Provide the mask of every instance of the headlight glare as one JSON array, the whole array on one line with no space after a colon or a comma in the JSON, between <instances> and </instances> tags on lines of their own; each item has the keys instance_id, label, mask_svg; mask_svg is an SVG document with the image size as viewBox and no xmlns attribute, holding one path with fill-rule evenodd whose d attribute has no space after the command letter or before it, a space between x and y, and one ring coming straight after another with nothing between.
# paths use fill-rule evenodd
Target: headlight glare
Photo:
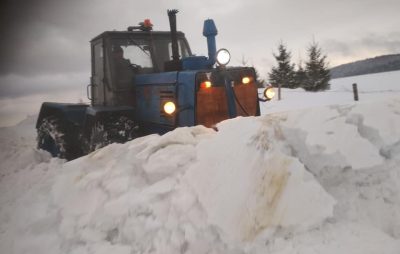
<instances>
[{"instance_id":1,"label":"headlight glare","mask_svg":"<svg viewBox=\"0 0 400 254\"><path fill-rule=\"evenodd\" d=\"M242 79L242 83L245 84L249 84L251 82L251 78L246 76L247 77L243 77Z\"/></svg>"},{"instance_id":2,"label":"headlight glare","mask_svg":"<svg viewBox=\"0 0 400 254\"><path fill-rule=\"evenodd\" d=\"M228 50L226 49L221 49L217 51L216 56L216 60L218 64L224 66L228 64L230 60L230 54Z\"/></svg>"},{"instance_id":3,"label":"headlight glare","mask_svg":"<svg viewBox=\"0 0 400 254\"><path fill-rule=\"evenodd\" d=\"M170 101L169 101L165 103L163 107L165 113L169 114L170 115L174 113L176 109L176 106L174 102Z\"/></svg>"},{"instance_id":4,"label":"headlight glare","mask_svg":"<svg viewBox=\"0 0 400 254\"><path fill-rule=\"evenodd\" d=\"M271 86L267 87L264 91L264 95L266 99L270 100L275 96L275 92L273 87Z\"/></svg>"},{"instance_id":5,"label":"headlight glare","mask_svg":"<svg viewBox=\"0 0 400 254\"><path fill-rule=\"evenodd\" d=\"M209 88L213 87L212 86L212 85L211 81L205 81L200 84L200 88L204 89Z\"/></svg>"}]
</instances>

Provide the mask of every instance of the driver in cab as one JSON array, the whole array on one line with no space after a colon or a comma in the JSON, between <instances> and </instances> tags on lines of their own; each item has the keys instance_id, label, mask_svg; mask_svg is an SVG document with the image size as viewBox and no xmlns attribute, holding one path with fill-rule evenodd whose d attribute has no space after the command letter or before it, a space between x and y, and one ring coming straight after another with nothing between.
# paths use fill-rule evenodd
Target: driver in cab
<instances>
[{"instance_id":1,"label":"driver in cab","mask_svg":"<svg viewBox=\"0 0 400 254\"><path fill-rule=\"evenodd\" d=\"M124 58L124 53L123 49L119 46L115 46L112 51L114 80L116 81L116 84L118 88L126 88L130 86L132 84L134 76L134 72L130 60Z\"/></svg>"}]
</instances>

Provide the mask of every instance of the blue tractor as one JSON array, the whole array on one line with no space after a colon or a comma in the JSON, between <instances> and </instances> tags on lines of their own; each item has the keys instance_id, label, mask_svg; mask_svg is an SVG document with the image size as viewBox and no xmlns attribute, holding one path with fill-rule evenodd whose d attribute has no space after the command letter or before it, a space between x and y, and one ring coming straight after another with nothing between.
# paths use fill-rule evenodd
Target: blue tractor
<instances>
[{"instance_id":1,"label":"blue tractor","mask_svg":"<svg viewBox=\"0 0 400 254\"><path fill-rule=\"evenodd\" d=\"M36 126L38 134L38 148L46 150L54 156L71 160L114 142L122 143L144 135L155 133L163 134L178 127L201 125L211 127L223 120L240 116L256 116L260 114L258 93L256 82L255 69L247 67L226 67L231 57L226 49L216 50L215 36L218 32L212 19L204 21L203 35L207 38L208 50L208 57L193 55L183 33L176 30L176 10L168 10L171 31L153 31L151 22L146 20L137 26L131 26L125 31L106 31L91 40L91 81L87 88L88 97L91 101L91 105L46 102L42 104ZM270 99L270 89L265 89L263 101Z\"/></svg>"}]
</instances>

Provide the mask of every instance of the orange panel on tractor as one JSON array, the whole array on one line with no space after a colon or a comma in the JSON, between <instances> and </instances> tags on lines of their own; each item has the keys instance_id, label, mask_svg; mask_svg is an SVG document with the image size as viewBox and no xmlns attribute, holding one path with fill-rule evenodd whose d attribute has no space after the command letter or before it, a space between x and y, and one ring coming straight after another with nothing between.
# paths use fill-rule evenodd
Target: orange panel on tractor
<instances>
[{"instance_id":1,"label":"orange panel on tractor","mask_svg":"<svg viewBox=\"0 0 400 254\"><path fill-rule=\"evenodd\" d=\"M250 83L250 84L234 86L234 89L237 99L240 103L246 112L245 113L236 101L236 105L237 115L240 116L255 116L257 112L257 107L258 101L257 99L258 93L256 85L254 83Z\"/></svg>"},{"instance_id":2,"label":"orange panel on tractor","mask_svg":"<svg viewBox=\"0 0 400 254\"><path fill-rule=\"evenodd\" d=\"M227 102L226 93L224 87L211 87L204 89L200 89L197 93L196 113L197 119L197 124L206 126L207 127L213 127L217 123L221 121L229 118Z\"/></svg>"}]
</instances>

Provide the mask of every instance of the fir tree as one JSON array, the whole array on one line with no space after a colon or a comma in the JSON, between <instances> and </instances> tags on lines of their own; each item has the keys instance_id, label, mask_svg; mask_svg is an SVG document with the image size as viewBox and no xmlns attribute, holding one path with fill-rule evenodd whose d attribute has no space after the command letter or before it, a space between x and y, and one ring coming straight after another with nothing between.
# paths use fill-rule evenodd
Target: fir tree
<instances>
[{"instance_id":1,"label":"fir tree","mask_svg":"<svg viewBox=\"0 0 400 254\"><path fill-rule=\"evenodd\" d=\"M301 60L297 66L297 71L295 73L296 86L299 87L303 87L307 79L306 71L304 70Z\"/></svg>"},{"instance_id":2,"label":"fir tree","mask_svg":"<svg viewBox=\"0 0 400 254\"><path fill-rule=\"evenodd\" d=\"M277 87L296 88L296 82L295 77L294 64L290 64L291 53L287 50L285 45L281 42L278 48L278 54L273 54L278 64L278 67L273 67L269 75L269 81L273 86Z\"/></svg>"},{"instance_id":3,"label":"fir tree","mask_svg":"<svg viewBox=\"0 0 400 254\"><path fill-rule=\"evenodd\" d=\"M305 71L306 73L306 79L302 86L305 90L309 91L313 91L326 90L330 88L330 83L329 85L330 77L330 73L326 61L326 55L322 55L321 50L317 43L313 42L307 50L309 59L306 63Z\"/></svg>"},{"instance_id":4,"label":"fir tree","mask_svg":"<svg viewBox=\"0 0 400 254\"><path fill-rule=\"evenodd\" d=\"M258 70L254 67L253 67L255 71L255 80L256 78L255 82L257 87L260 88L264 88L265 86L265 80L260 77Z\"/></svg>"}]
</instances>

